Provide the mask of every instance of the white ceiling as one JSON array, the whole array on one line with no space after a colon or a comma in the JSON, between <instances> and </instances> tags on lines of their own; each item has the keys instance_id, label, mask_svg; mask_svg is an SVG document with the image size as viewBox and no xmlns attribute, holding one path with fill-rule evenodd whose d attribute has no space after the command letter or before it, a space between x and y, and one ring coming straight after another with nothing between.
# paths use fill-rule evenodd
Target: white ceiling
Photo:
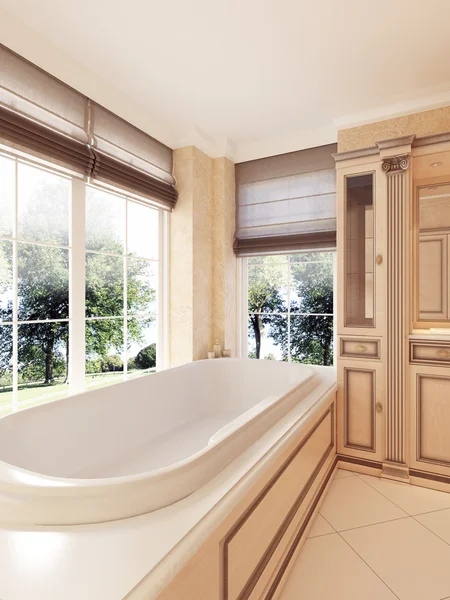
<instances>
[{"instance_id":1,"label":"white ceiling","mask_svg":"<svg viewBox=\"0 0 450 600\"><path fill-rule=\"evenodd\" d=\"M450 103L450 0L87 0L0 0L0 41L172 147L194 144L212 156L226 155L237 162L335 141L338 128Z\"/></svg>"}]
</instances>

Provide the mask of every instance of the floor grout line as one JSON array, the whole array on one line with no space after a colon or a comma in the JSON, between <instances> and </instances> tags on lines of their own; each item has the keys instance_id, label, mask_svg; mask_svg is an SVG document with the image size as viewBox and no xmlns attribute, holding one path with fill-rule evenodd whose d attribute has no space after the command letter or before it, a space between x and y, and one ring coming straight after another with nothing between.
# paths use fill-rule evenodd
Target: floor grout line
<instances>
[{"instance_id":1,"label":"floor grout line","mask_svg":"<svg viewBox=\"0 0 450 600\"><path fill-rule=\"evenodd\" d=\"M425 525L413 517L413 518L417 523L423 527L442 541L446 544L450 546L450 543L449 543L444 539L440 537L437 533L430 529ZM425 513L428 514L430 513Z\"/></svg>"},{"instance_id":2,"label":"floor grout line","mask_svg":"<svg viewBox=\"0 0 450 600\"><path fill-rule=\"evenodd\" d=\"M333 526L319 511L319 513L322 517L334 531L349 547L376 576L392 593L396 598L401 599L397 595L376 572L358 553L351 545L341 534L340 532L336 530ZM411 518L408 516L404 517L401 519ZM332 533L325 535L334 535ZM318 537L325 537L323 536L315 536ZM314 539L313 537L309 539ZM373 524L377 525L378 523Z\"/></svg>"},{"instance_id":3,"label":"floor grout line","mask_svg":"<svg viewBox=\"0 0 450 600\"><path fill-rule=\"evenodd\" d=\"M400 600L400 598L390 587L382 578L371 566L351 545L341 534L340 532L337 532L340 537L348 546L366 565L376 576L385 586L386 588L390 590L393 595L399 600Z\"/></svg>"},{"instance_id":4,"label":"floor grout line","mask_svg":"<svg viewBox=\"0 0 450 600\"><path fill-rule=\"evenodd\" d=\"M411 515L416 517L437 512L447 511L445 510L450 511L450 506L445 508L428 511L417 513L415 515ZM449 596L448 598L450 598ZM444 600L446 600L445 598Z\"/></svg>"},{"instance_id":5,"label":"floor grout line","mask_svg":"<svg viewBox=\"0 0 450 600\"><path fill-rule=\"evenodd\" d=\"M321 516L326 522L333 530L335 533L339 533L338 532L330 522L325 518L323 514L320 513L320 511L317 513L321 515Z\"/></svg>"},{"instance_id":6,"label":"floor grout line","mask_svg":"<svg viewBox=\"0 0 450 600\"><path fill-rule=\"evenodd\" d=\"M389 523L407 519L412 518L414 518L410 515L406 514L405 516L387 520L383 521L378 521L374 523L370 523L368 524L341 530L336 530L337 533L346 532L374 526Z\"/></svg>"},{"instance_id":7,"label":"floor grout line","mask_svg":"<svg viewBox=\"0 0 450 600\"><path fill-rule=\"evenodd\" d=\"M408 515L413 518L417 516L428 514L435 512L438 512L446 510L450 510L450 506L445 508L432 510L414 514L409 513L409 512L397 504L396 503L374 487L357 474L360 480L367 484L372 489L376 491L386 499ZM411 486L411 484L406 484L413 488L419 486ZM423 489L429 489L427 488L420 488ZM438 489L433 491L439 491Z\"/></svg>"}]
</instances>

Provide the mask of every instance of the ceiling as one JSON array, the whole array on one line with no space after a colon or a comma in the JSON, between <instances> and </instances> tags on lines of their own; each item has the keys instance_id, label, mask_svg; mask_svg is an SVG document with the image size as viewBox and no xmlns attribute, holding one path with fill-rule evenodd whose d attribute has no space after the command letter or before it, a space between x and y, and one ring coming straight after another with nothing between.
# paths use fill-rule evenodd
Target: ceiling
<instances>
[{"instance_id":1,"label":"ceiling","mask_svg":"<svg viewBox=\"0 0 450 600\"><path fill-rule=\"evenodd\" d=\"M450 0L191 0L78 0L71 2L57 0L0 0L0 41L173 148L193 144L213 156L227 156L237 162L336 141L338 128L431 108L450 103Z\"/></svg>"}]
</instances>

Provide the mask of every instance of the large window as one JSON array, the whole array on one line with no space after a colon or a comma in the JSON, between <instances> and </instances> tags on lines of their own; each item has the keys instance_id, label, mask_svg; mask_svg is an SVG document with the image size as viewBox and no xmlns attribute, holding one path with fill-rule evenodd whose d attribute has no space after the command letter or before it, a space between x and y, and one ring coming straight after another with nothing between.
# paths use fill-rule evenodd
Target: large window
<instances>
[{"instance_id":1,"label":"large window","mask_svg":"<svg viewBox=\"0 0 450 600\"><path fill-rule=\"evenodd\" d=\"M11 155L0 154L0 414L59 398L69 394L153 371L163 365L161 312L164 277L162 261L166 215L163 210L128 196L85 184L82 180Z\"/></svg>"},{"instance_id":2,"label":"large window","mask_svg":"<svg viewBox=\"0 0 450 600\"><path fill-rule=\"evenodd\" d=\"M248 325L247 350L249 358L281 360L321 365L333 365L333 300L334 254L328 251L287 255L262 256L247 259L247 305Z\"/></svg>"}]
</instances>

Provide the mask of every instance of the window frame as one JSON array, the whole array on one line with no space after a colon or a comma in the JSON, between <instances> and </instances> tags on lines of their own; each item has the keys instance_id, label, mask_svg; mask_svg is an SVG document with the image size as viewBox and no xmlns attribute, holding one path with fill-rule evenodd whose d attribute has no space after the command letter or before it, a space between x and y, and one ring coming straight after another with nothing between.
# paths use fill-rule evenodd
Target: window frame
<instances>
[{"instance_id":1,"label":"window frame","mask_svg":"<svg viewBox=\"0 0 450 600\"><path fill-rule=\"evenodd\" d=\"M67 248L69 255L69 311L67 319L57 319L68 323L69 331L68 387L66 397L89 390L85 385L85 364L86 360L85 339L86 306L85 301L86 269L85 225L87 188L89 186L117 195L127 201L136 202L158 211L158 260L157 278L158 282L157 296L156 337L157 351L156 372L168 368L168 243L169 217L168 210L153 202L121 189L84 178L79 174L68 169L12 149L0 143L0 156L15 161L15 177L13 227L12 237L0 236L1 241L7 240L13 243L13 280L12 284L13 304L13 321L0 322L0 326L12 326L13 335L12 366L12 399L10 404L0 407L0 417L38 403L37 397L19 402L18 371L18 327L23 321L18 320L18 244L26 241L18 238L18 164L22 163L70 180L69 240L67 246L54 244L54 246ZM25 323L47 323L53 320L25 321ZM51 398L45 397L41 404L52 402ZM128 379L125 374L121 381ZM126 276L124 282L126 286Z\"/></svg>"},{"instance_id":2,"label":"window frame","mask_svg":"<svg viewBox=\"0 0 450 600\"><path fill-rule=\"evenodd\" d=\"M249 317L248 304L248 275L249 271L248 264L248 256L238 257L238 321L237 325L238 339L238 357L248 359L248 321ZM335 368L338 356L337 349L337 304L338 300L337 289L337 250L326 249L322 251L314 249L295 252L266 254L260 256L283 255L306 254L325 252L333 254L333 356L333 364L329 368ZM293 362L290 359L290 348L289 351L289 362ZM290 315L290 312L280 314Z\"/></svg>"}]
</instances>

